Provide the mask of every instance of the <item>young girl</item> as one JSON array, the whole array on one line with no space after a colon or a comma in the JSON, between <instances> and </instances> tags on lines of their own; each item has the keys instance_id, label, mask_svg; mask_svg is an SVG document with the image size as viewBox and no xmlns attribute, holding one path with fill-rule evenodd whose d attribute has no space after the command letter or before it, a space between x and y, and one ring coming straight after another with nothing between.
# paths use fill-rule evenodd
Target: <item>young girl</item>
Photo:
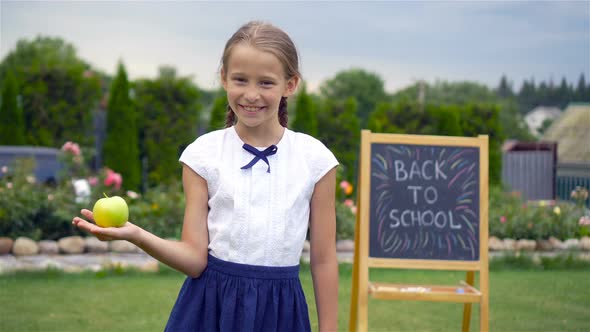
<instances>
[{"instance_id":1,"label":"young girl","mask_svg":"<svg viewBox=\"0 0 590 332\"><path fill-rule=\"evenodd\" d=\"M298 277L300 258L309 224L311 244L311 266L320 332L337 330L338 272L335 245L335 168L338 164L333 154L319 141L307 135L287 130L287 98L294 93L300 80L297 51L289 36L280 29L269 24L250 22L239 29L227 42L222 56L221 79L229 104L226 128L208 133L198 138L184 150L180 158L183 168L183 183L186 201L181 241L164 240L129 222L121 228L101 228L76 216L72 223L103 240L122 239L130 241L155 258L187 275L166 327L166 331L310 331L307 305ZM81 210L86 219L93 221L91 210Z\"/></svg>"}]
</instances>

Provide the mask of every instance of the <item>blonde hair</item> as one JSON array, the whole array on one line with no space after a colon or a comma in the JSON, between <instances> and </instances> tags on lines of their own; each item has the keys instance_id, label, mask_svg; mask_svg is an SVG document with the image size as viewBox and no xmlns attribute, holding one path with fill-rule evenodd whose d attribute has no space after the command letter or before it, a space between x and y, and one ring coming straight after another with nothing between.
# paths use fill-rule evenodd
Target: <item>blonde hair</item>
<instances>
[{"instance_id":1,"label":"blonde hair","mask_svg":"<svg viewBox=\"0 0 590 332\"><path fill-rule=\"evenodd\" d=\"M261 51L270 53L277 57L282 64L285 72L285 79L288 80L294 77L301 77L299 70L299 62L297 50L291 38L281 29L271 24L258 21L251 21L239 28L226 43L221 60L221 67L222 71L227 72L228 61L232 51L236 45L244 44L255 48ZM279 106L279 122L283 127L287 127L288 120L287 109L287 98L283 97ZM232 126L235 121L235 114L229 105L226 120L226 127Z\"/></svg>"}]
</instances>

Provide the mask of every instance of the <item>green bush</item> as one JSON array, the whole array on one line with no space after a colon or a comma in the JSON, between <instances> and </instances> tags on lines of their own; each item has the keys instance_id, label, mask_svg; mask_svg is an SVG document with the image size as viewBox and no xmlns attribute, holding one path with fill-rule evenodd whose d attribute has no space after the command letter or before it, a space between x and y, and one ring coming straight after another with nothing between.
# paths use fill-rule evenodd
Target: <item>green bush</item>
<instances>
[{"instance_id":1,"label":"green bush","mask_svg":"<svg viewBox=\"0 0 590 332\"><path fill-rule=\"evenodd\" d=\"M351 208L343 203L337 201L336 206L336 236L337 240L348 239L354 239L354 234L356 218Z\"/></svg>"},{"instance_id":2,"label":"green bush","mask_svg":"<svg viewBox=\"0 0 590 332\"><path fill-rule=\"evenodd\" d=\"M70 224L73 215L67 216L64 212L63 199L74 200L74 194L62 192L62 187L53 187L38 183L33 174L35 163L34 159L19 159L12 166L3 165L3 176L0 180L0 235L14 238L25 236L35 240L48 239L55 239L65 236L80 234L78 230Z\"/></svg>"},{"instance_id":3,"label":"green bush","mask_svg":"<svg viewBox=\"0 0 590 332\"><path fill-rule=\"evenodd\" d=\"M129 204L129 217L132 222L145 229L161 237L180 239L182 229L185 201L182 185L181 181L173 181L168 184L159 186L148 190L141 199L134 199L128 196L126 198Z\"/></svg>"}]
</instances>

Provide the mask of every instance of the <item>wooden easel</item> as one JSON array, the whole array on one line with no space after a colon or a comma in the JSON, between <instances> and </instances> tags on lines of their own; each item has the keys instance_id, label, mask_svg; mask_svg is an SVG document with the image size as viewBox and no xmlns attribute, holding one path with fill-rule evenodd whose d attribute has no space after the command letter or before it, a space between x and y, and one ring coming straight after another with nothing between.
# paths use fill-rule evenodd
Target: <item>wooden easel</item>
<instances>
[{"instance_id":1,"label":"wooden easel","mask_svg":"<svg viewBox=\"0 0 590 332\"><path fill-rule=\"evenodd\" d=\"M462 331L469 331L472 303L480 303L480 331L488 331L489 294L488 269L488 137L482 134L478 138L384 134L373 133L363 129L361 137L360 170L357 199L358 212L356 222L351 305L349 331L368 331L368 298L370 294L374 299L393 300L407 300L464 303L462 327ZM475 261L383 258L369 257L369 240L371 173L371 143L390 143L416 145L468 147L479 148L479 195L480 199L479 206L479 260ZM418 285L370 282L369 277L369 268L388 268L466 271L466 280L456 285ZM474 287L475 272L479 272L479 290ZM411 291L415 289L428 289L428 291Z\"/></svg>"}]
</instances>

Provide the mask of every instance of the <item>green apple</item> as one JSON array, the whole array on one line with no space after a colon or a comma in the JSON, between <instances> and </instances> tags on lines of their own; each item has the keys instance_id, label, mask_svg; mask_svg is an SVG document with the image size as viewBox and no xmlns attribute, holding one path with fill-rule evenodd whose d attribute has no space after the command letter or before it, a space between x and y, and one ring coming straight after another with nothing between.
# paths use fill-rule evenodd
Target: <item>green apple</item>
<instances>
[{"instance_id":1,"label":"green apple","mask_svg":"<svg viewBox=\"0 0 590 332\"><path fill-rule=\"evenodd\" d=\"M93 213L94 219L97 225L103 227L121 227L127 222L129 211L126 201L119 196L108 197L105 193L105 198L98 199L93 208Z\"/></svg>"}]
</instances>

